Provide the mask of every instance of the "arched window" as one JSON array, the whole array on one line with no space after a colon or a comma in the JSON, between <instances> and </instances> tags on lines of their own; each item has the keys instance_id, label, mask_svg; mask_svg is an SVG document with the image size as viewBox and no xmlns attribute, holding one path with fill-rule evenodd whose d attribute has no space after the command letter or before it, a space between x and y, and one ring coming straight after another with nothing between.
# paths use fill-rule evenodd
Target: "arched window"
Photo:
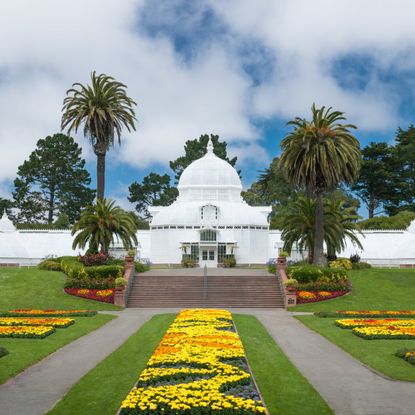
<instances>
[{"instance_id":1,"label":"arched window","mask_svg":"<svg viewBox=\"0 0 415 415\"><path fill-rule=\"evenodd\" d=\"M202 230L200 233L200 241L203 242L215 242L216 240L216 231L208 229L209 230Z\"/></svg>"}]
</instances>

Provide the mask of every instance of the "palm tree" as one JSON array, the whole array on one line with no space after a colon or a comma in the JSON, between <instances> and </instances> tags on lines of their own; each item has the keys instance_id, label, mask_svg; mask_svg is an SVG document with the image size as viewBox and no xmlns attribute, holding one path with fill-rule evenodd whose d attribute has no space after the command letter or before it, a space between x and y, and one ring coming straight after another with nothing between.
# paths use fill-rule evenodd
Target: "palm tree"
<instances>
[{"instance_id":1,"label":"palm tree","mask_svg":"<svg viewBox=\"0 0 415 415\"><path fill-rule=\"evenodd\" d=\"M312 120L308 121L298 117L287 124L294 126L294 130L286 135L280 144L283 150L280 161L283 171L291 185L305 187L307 194L313 194L317 200L316 209L314 252L313 262L322 265L326 263L323 250L324 232L323 213L323 193L341 182L350 183L356 179L359 172L361 160L360 146L358 140L350 133L350 129L357 128L353 125L340 123L345 119L343 112L333 111L331 107L317 109L313 103L312 109Z\"/></svg>"},{"instance_id":2,"label":"palm tree","mask_svg":"<svg viewBox=\"0 0 415 415\"><path fill-rule=\"evenodd\" d=\"M114 201L105 199L101 200L97 200L96 204L88 207L82 212L79 221L75 223L72 229L72 235L76 235L73 242L73 250L77 247L83 249L88 245L88 252L99 252L108 253L110 245L116 239L120 239L126 249L130 249L138 242L136 237L137 225L135 218L131 214L116 206Z\"/></svg>"},{"instance_id":3,"label":"palm tree","mask_svg":"<svg viewBox=\"0 0 415 415\"><path fill-rule=\"evenodd\" d=\"M312 262L315 250L316 214L316 207L317 203L315 199L299 196L296 200L292 201L283 215L282 238L284 241L284 245L283 249L290 253L293 245L296 244L301 252L307 249L309 257L309 262ZM345 248L347 238L360 248L363 248L357 234L362 234L355 221L360 217L356 213L354 207L345 207L345 201L335 201L323 198L324 236L324 241L326 244L328 252L331 256Z\"/></svg>"},{"instance_id":4,"label":"palm tree","mask_svg":"<svg viewBox=\"0 0 415 415\"><path fill-rule=\"evenodd\" d=\"M83 85L79 83L74 83L71 88L66 92L67 96L64 100L62 111L61 130L67 129L69 135L72 130L76 133L79 127L83 124L83 135L89 138L97 158L97 199L103 200L105 185L105 161L106 153L113 144L116 135L120 145L122 128L126 127L128 131L135 130L135 113L132 107L137 104L126 94L126 86L113 78L104 74L96 75L95 70L91 75L91 85Z\"/></svg>"}]
</instances>

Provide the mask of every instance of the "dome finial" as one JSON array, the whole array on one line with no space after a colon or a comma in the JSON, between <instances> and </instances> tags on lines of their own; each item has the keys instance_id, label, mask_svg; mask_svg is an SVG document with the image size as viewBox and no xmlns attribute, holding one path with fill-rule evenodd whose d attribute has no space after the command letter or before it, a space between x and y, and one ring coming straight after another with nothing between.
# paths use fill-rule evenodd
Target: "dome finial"
<instances>
[{"instance_id":1,"label":"dome finial","mask_svg":"<svg viewBox=\"0 0 415 415\"><path fill-rule=\"evenodd\" d=\"M210 136L209 139L207 146L207 152L208 154L212 154L213 152L213 147L214 149L213 144Z\"/></svg>"}]
</instances>

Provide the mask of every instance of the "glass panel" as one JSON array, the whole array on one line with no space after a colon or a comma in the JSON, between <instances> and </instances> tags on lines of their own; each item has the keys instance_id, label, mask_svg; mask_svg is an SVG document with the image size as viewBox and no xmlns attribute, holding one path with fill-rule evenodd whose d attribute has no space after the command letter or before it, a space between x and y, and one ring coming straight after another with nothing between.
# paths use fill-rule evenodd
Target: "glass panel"
<instances>
[{"instance_id":1,"label":"glass panel","mask_svg":"<svg viewBox=\"0 0 415 415\"><path fill-rule=\"evenodd\" d=\"M216 241L216 232L212 230L202 230L200 234L200 240L203 241L207 241L212 242Z\"/></svg>"},{"instance_id":2,"label":"glass panel","mask_svg":"<svg viewBox=\"0 0 415 415\"><path fill-rule=\"evenodd\" d=\"M202 260L206 261L208 258L208 251L204 250L202 252Z\"/></svg>"},{"instance_id":3,"label":"glass panel","mask_svg":"<svg viewBox=\"0 0 415 415\"><path fill-rule=\"evenodd\" d=\"M215 259L215 254L214 250L210 250L209 253L209 259L210 261L214 261Z\"/></svg>"}]
</instances>

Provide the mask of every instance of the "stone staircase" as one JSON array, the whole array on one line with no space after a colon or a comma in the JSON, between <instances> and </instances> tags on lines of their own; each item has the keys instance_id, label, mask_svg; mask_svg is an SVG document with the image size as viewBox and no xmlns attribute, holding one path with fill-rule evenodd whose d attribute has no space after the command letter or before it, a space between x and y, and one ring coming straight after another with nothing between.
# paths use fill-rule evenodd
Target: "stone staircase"
<instances>
[{"instance_id":1,"label":"stone staircase","mask_svg":"<svg viewBox=\"0 0 415 415\"><path fill-rule=\"evenodd\" d=\"M248 308L284 308L283 296L276 276L234 276L230 275L222 276L218 275L205 277L200 275L185 276L173 275L154 275L138 274L135 279L130 292L127 307L146 308L152 307L157 308L171 307L178 308L217 308L221 307Z\"/></svg>"}]
</instances>

